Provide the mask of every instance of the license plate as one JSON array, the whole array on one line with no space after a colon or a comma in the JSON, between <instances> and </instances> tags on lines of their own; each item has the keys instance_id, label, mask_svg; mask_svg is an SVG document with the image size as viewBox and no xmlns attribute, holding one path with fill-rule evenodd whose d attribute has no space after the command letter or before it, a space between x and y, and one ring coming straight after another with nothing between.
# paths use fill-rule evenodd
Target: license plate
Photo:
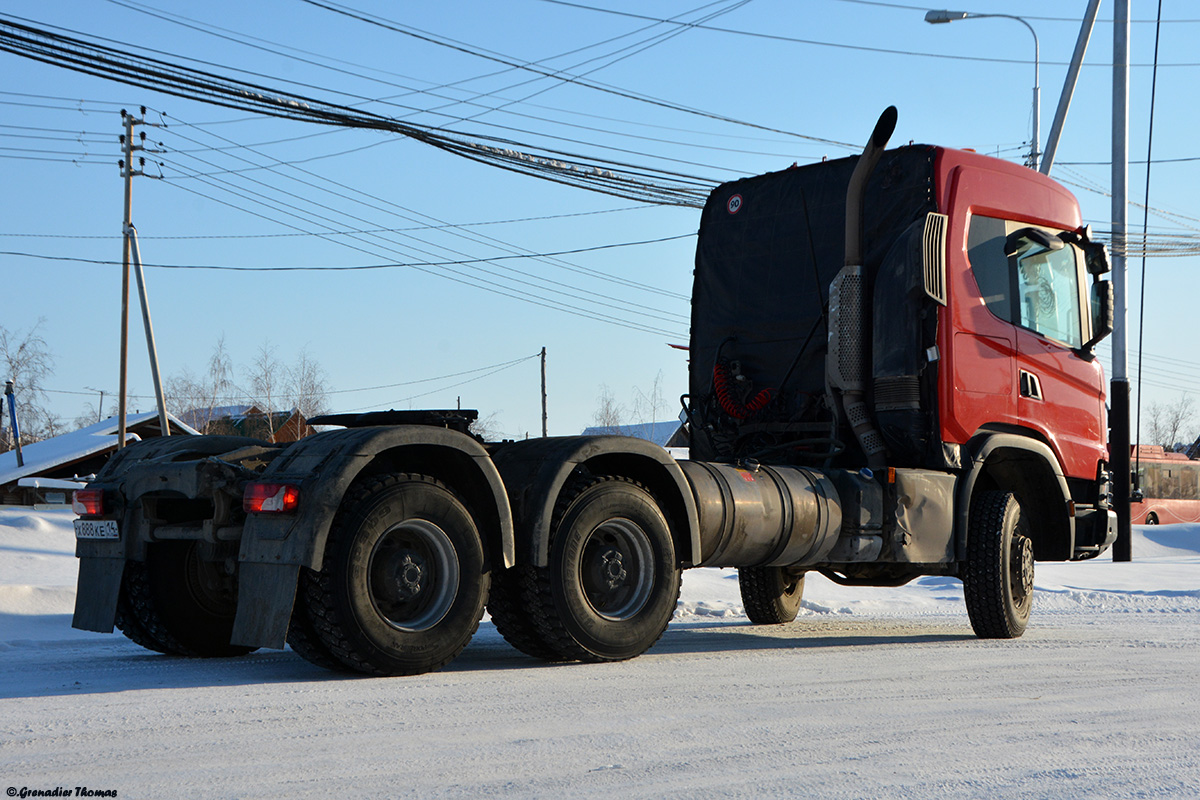
<instances>
[{"instance_id":1,"label":"license plate","mask_svg":"<svg viewBox=\"0 0 1200 800\"><path fill-rule=\"evenodd\" d=\"M77 539L109 539L113 540L121 538L116 520L90 520L74 519L75 535Z\"/></svg>"}]
</instances>

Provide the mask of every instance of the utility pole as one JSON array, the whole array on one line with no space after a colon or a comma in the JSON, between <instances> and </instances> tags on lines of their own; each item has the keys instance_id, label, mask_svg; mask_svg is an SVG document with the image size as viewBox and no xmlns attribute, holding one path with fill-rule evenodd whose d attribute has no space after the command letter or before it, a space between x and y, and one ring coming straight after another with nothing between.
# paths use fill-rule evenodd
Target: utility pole
<instances>
[{"instance_id":1,"label":"utility pole","mask_svg":"<svg viewBox=\"0 0 1200 800\"><path fill-rule=\"evenodd\" d=\"M1113 546L1113 561L1131 561L1131 515L1130 502L1131 474L1130 389L1128 375L1127 329L1128 313L1126 259L1127 223L1129 68L1130 0L1115 0L1114 9L1112 144L1112 278L1115 302L1115 320L1112 351L1113 376L1110 384L1111 424L1110 447L1114 480L1114 503L1118 520L1117 538Z\"/></svg>"},{"instance_id":2,"label":"utility pole","mask_svg":"<svg viewBox=\"0 0 1200 800\"><path fill-rule=\"evenodd\" d=\"M124 232L131 225L133 171L132 166L132 135L134 118L122 108L121 114L125 128L125 133L121 138L125 158L119 163L124 181L123 262L121 298L119 394L118 408L118 449L123 448L126 440L128 331L128 305L131 247L131 242Z\"/></svg>"},{"instance_id":3,"label":"utility pole","mask_svg":"<svg viewBox=\"0 0 1200 800\"><path fill-rule=\"evenodd\" d=\"M546 371L546 348L542 347L540 354L541 364L541 395L542 417L542 437L547 438L548 432Z\"/></svg>"},{"instance_id":4,"label":"utility pole","mask_svg":"<svg viewBox=\"0 0 1200 800\"><path fill-rule=\"evenodd\" d=\"M4 394L8 401L10 415L11 417L11 428L14 444L17 467L24 467L20 438L20 434L15 399L14 382L10 380L6 382Z\"/></svg>"},{"instance_id":5,"label":"utility pole","mask_svg":"<svg viewBox=\"0 0 1200 800\"><path fill-rule=\"evenodd\" d=\"M135 230L132 224L132 178L136 176L153 177L145 174L145 157L139 157L138 168L134 168L133 151L146 151L144 130L140 135L138 145L133 143L133 126L145 124L146 108L141 107L141 120L121 109L125 131L121 138L124 157L119 163L124 183L123 261L121 300L119 401L118 420L118 448L124 448L126 439L129 305L129 285L131 258L135 266L148 351L159 414L161 435L166 436L170 434L158 365L157 355L148 303L148 298Z\"/></svg>"},{"instance_id":6,"label":"utility pole","mask_svg":"<svg viewBox=\"0 0 1200 800\"><path fill-rule=\"evenodd\" d=\"M1082 64L1094 25L1101 0L1089 0L1075 48L1065 81L1039 169L1042 174L1049 175L1056 156L1059 142Z\"/></svg>"}]
</instances>

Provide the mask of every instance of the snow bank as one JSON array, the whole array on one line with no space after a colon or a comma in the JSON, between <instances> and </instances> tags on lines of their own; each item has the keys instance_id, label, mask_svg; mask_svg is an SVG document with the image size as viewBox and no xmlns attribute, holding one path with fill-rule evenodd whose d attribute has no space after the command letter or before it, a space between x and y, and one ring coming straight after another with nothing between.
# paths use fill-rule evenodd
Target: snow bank
<instances>
[{"instance_id":1,"label":"snow bank","mask_svg":"<svg viewBox=\"0 0 1200 800\"><path fill-rule=\"evenodd\" d=\"M1082 563L1040 563L1037 568L1034 625L1040 615L1092 608L1109 612L1175 613L1200 611L1200 525L1134 526L1134 562L1114 564L1109 556ZM77 573L71 511L38 511L17 507L0 507L0 648L15 641L70 639L94 635L69 628ZM953 578L923 577L901 587L842 587L815 573L807 574L801 618L848 616L871 618L906 618L965 614L961 583ZM735 569L697 569L686 571L675 619L682 622L745 621Z\"/></svg>"}]
</instances>

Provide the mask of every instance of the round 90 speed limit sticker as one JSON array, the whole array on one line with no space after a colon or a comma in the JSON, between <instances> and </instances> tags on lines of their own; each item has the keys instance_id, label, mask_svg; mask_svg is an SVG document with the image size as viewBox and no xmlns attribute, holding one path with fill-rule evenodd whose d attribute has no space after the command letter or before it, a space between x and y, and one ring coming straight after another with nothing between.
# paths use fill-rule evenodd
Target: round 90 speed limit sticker
<instances>
[{"instance_id":1,"label":"round 90 speed limit sticker","mask_svg":"<svg viewBox=\"0 0 1200 800\"><path fill-rule=\"evenodd\" d=\"M732 195L727 202L727 210L730 215L737 214L741 209L743 205L743 198L741 194Z\"/></svg>"}]
</instances>

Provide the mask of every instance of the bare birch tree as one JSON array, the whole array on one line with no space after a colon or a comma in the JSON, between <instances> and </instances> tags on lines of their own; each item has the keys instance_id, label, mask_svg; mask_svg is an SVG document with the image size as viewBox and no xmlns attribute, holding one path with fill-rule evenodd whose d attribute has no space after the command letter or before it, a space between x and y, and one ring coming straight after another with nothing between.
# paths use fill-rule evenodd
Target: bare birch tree
<instances>
[{"instance_id":1,"label":"bare birch tree","mask_svg":"<svg viewBox=\"0 0 1200 800\"><path fill-rule=\"evenodd\" d=\"M1177 444L1188 445L1195 439L1191 434L1194 425L1195 409L1193 398L1189 395L1181 395L1179 399L1172 403L1153 402L1148 405L1147 414L1151 443L1161 445L1169 451L1174 450Z\"/></svg>"},{"instance_id":2,"label":"bare birch tree","mask_svg":"<svg viewBox=\"0 0 1200 800\"><path fill-rule=\"evenodd\" d=\"M18 413L22 444L29 444L61 433L63 427L60 420L48 410L48 400L42 382L52 374L54 359L45 340L39 331L45 319L40 319L33 327L26 331L11 331L0 324L0 390L8 380L13 382ZM16 446L8 426L9 410L5 409L4 422L0 424L0 451L6 451Z\"/></svg>"},{"instance_id":3,"label":"bare birch tree","mask_svg":"<svg viewBox=\"0 0 1200 800\"><path fill-rule=\"evenodd\" d=\"M615 398L610 388L606 385L601 385L597 408L593 415L593 420L596 426L607 433L618 433L626 410Z\"/></svg>"},{"instance_id":4,"label":"bare birch tree","mask_svg":"<svg viewBox=\"0 0 1200 800\"><path fill-rule=\"evenodd\" d=\"M292 407L298 410L306 419L329 412L328 389L328 379L324 369L306 350L302 350L292 365L286 371L287 396L291 399Z\"/></svg>"}]
</instances>

